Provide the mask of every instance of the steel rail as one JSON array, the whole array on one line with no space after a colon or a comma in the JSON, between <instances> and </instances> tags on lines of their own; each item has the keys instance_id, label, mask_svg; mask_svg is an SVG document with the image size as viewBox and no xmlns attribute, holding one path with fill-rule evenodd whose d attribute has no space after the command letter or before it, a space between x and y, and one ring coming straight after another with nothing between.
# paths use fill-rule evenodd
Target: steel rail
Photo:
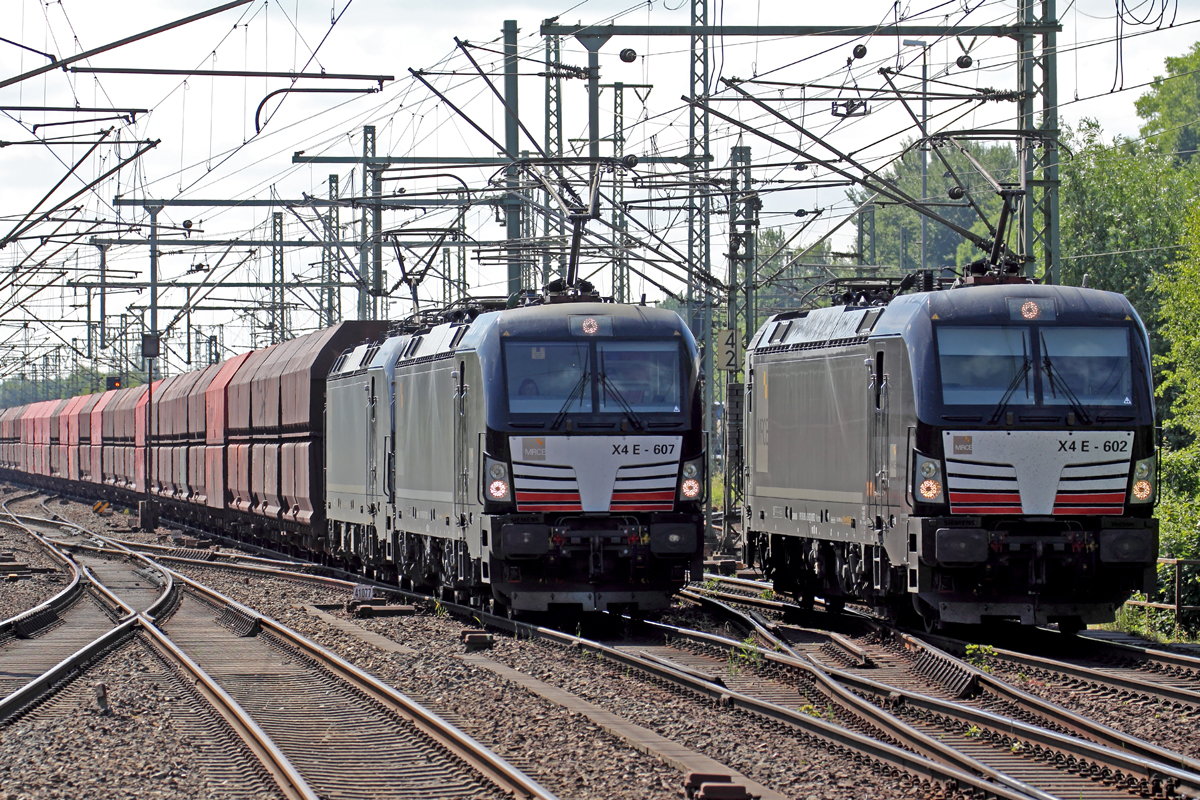
<instances>
[{"instance_id":1,"label":"steel rail","mask_svg":"<svg viewBox=\"0 0 1200 800\"><path fill-rule=\"evenodd\" d=\"M100 654L135 634L139 617L131 616L122 623L106 632L75 653L0 701L0 723L10 718L41 698L63 681L82 669Z\"/></svg>"},{"instance_id":2,"label":"steel rail","mask_svg":"<svg viewBox=\"0 0 1200 800\"><path fill-rule=\"evenodd\" d=\"M1111 747L1042 728L986 711L910 691L869 679L861 675L823 665L809 659L799 660L760 647L757 652L765 660L784 666L808 672L816 669L857 691L877 697L883 702L894 703L899 698L903 703L980 727L981 731L992 730L1015 738L1022 737L1054 750L1064 751L1088 761L1106 762L1129 774L1139 776L1150 782L1168 778L1187 788L1192 795L1200 794L1200 773L1195 771L1195 760L1108 729L1110 733L1125 741ZM725 649L742 648L742 643L713 634L679 628L661 623L646 622L650 626L674 636ZM1099 723L1088 723L1102 729ZM966 664L968 670L978 672Z\"/></svg>"},{"instance_id":3,"label":"steel rail","mask_svg":"<svg viewBox=\"0 0 1200 800\"><path fill-rule=\"evenodd\" d=\"M655 679L675 684L724 705L781 723L838 746L845 747L898 769L936 781L975 788L998 798L1044 798L1049 797L1030 786L1026 792L1016 786L993 782L971 770L939 761L917 752L912 752L801 712L732 690L713 682L706 676L695 675L693 670L682 671L657 659L650 659L580 637L479 612L468 607L443 603L442 606L455 613L468 614L478 621L513 632L516 636L545 639L559 645L601 655L606 660L644 673ZM779 655L794 664L805 665L801 660ZM959 756L959 763L967 764L969 759ZM740 643L723 640L738 648ZM994 772L980 764L984 771ZM758 647L760 653L770 652Z\"/></svg>"},{"instance_id":4,"label":"steel rail","mask_svg":"<svg viewBox=\"0 0 1200 800\"><path fill-rule=\"evenodd\" d=\"M133 558L161 575L164 580L164 585L157 600L143 612L133 609L113 595L114 599L131 614L145 613L151 620L168 612L178 599L178 594L170 570L164 568L145 555L124 547L114 550L106 550L79 543L63 543L65 546L96 550L113 554L118 554ZM24 519L64 527L74 528L82 532L102 539L106 539L80 526L65 520L51 518L47 519L25 515L14 514L5 507L5 511L16 520ZM91 577L92 585L108 593L107 588ZM34 536L42 537L29 529Z\"/></svg>"},{"instance_id":5,"label":"steel rail","mask_svg":"<svg viewBox=\"0 0 1200 800\"><path fill-rule=\"evenodd\" d=\"M832 700L841 704L862 721L883 731L914 751L941 763L978 775L990 781L1044 800L1053 800L1053 796L988 765L926 734L846 688L815 659L802 657L759 620L753 611L745 613L719 601L684 591L684 595L699 602L711 612L751 629L768 647L757 649L784 653L792 657L789 665L804 672L815 680L820 691ZM858 657L865 662L865 654L858 650ZM724 647L727 640L723 640L719 646Z\"/></svg>"},{"instance_id":6,"label":"steel rail","mask_svg":"<svg viewBox=\"0 0 1200 800\"><path fill-rule=\"evenodd\" d=\"M1093 638L1081 632L1076 639L1077 642L1084 642L1089 646L1101 651L1108 650L1117 657L1136 660L1143 663L1151 663L1162 667L1192 670L1200 674L1200 658L1184 654L1121 642Z\"/></svg>"},{"instance_id":7,"label":"steel rail","mask_svg":"<svg viewBox=\"0 0 1200 800\"><path fill-rule=\"evenodd\" d=\"M353 688L396 713L510 795L531 800L558 800L555 796L502 758L459 729L397 690L383 683L279 622L264 616L181 574L174 573L175 581L214 603L231 608L304 653ZM32 518L40 522L74 528L116 547L114 551L134 555L164 572L174 572L108 537L67 521ZM138 614L143 626L152 636L157 633L163 646L171 646L168 638L154 626L147 614ZM289 578L314 579L327 585L331 582L352 588L351 582L299 573L286 573ZM235 725L235 729L251 731L270 744L270 740L247 715L245 721ZM258 573L278 574L282 571L241 565L225 564L219 566ZM273 777L283 776L296 787L294 777L264 762ZM260 758L264 746L247 740L247 744ZM226 694L220 704L237 706L236 702ZM311 791L292 767L294 776L306 790ZM187 669L203 672L193 662ZM221 690L215 681L211 681L210 689ZM206 566L215 566L210 562L194 562ZM90 549L103 549L84 545L77 545Z\"/></svg>"},{"instance_id":8,"label":"steel rail","mask_svg":"<svg viewBox=\"0 0 1200 800\"><path fill-rule=\"evenodd\" d=\"M801 607L795 604L755 597L722 592L713 592L702 590L703 594L698 594L695 590L684 589L680 595L695 600L716 601L716 607L729 605L721 601L758 607L786 614L802 611ZM802 627L792 625L791 627L825 636L835 646L860 667L870 667L870 659L864 650L836 632ZM748 616L748 624L753 623L766 629L779 641L780 645L796 655L787 643L777 633L779 625L752 612ZM732 614L738 614L737 609L731 609Z\"/></svg>"},{"instance_id":9,"label":"steel rail","mask_svg":"<svg viewBox=\"0 0 1200 800\"><path fill-rule=\"evenodd\" d=\"M988 656L1014 663L1024 667L1058 673L1079 680L1097 684L1113 686L1123 691L1151 698L1156 698L1193 707L1200 707L1200 691L1178 688L1167 684L1135 679L1093 668L1081 666L1062 661L989 646ZM965 646L964 642L934 634L923 634L920 638L924 642L940 641L952 648L961 650Z\"/></svg>"},{"instance_id":10,"label":"steel rail","mask_svg":"<svg viewBox=\"0 0 1200 800\"><path fill-rule=\"evenodd\" d=\"M1097 756L1105 757L1105 753L1127 759L1122 762L1128 773L1136 775L1145 775L1145 780L1152 781L1166 779L1182 784L1188 784L1200 779L1200 777L1174 768L1171 764L1180 761L1181 756L1161 749L1111 730L1058 708L1036 698L1029 697L1039 706L1038 715L1054 717L1044 712L1047 706L1078 721L1085 723L1089 732L1099 729L1108 731L1109 735L1119 740L1125 740L1114 746L1123 747L1132 750L1137 747L1150 748L1154 756L1166 756L1165 763L1158 758L1141 759L1128 757L1124 754L1064 735L1042 730L1022 723L1018 723L987 712L981 712L971 709L972 713L980 715L976 719L1015 727L1027 731L1034 736L1043 736L1046 741L1053 741L1056 748L1060 745L1067 748L1081 747L1095 760ZM628 666L650 672L666 670L672 677L665 675L659 676L677 683L681 680L699 683L706 683L702 679L687 676L660 663L616 651L596 643L582 644L583 640L543 628L512 621L494 615L482 613L479 609L450 603L440 603L448 610L474 619L481 624L485 624L511 631L519 635L523 633L532 638L536 635L542 638L558 639L559 643L598 648L597 652L604 652L615 660ZM428 602L431 598L416 593L400 590L394 586L373 581L359 579L355 582L326 578L322 581L332 585L354 586L357 582L380 586L398 595L416 600ZM257 568L234 564L225 564L215 565L211 562L197 562L205 566L219 566L224 568L262 573L266 572L291 579L311 579L318 576ZM770 652L762 648L757 649L765 658L795 662L792 666L813 670L807 662ZM742 701L735 694L708 684L710 690L700 692L716 697L723 702ZM851 676L855 680L866 681L863 685L874 684L878 689L886 691L889 698L897 695L897 688ZM914 700L918 698L936 704L945 702L908 692L900 692L900 694L913 696ZM849 674L823 667L815 673L828 673L832 676ZM741 647L740 643L724 640L724 646ZM989 784L986 788L990 791L1007 788ZM940 780L926 771L927 767L918 771L936 780ZM944 704L947 709L958 709L952 704ZM812 718L806 717L800 722L813 722ZM953 657L943 654L946 658L958 662ZM980 778L974 777L973 784L979 782ZM990 689L994 685L993 681L988 683ZM962 665L967 669L976 672L966 665ZM779 709L785 712L790 713L789 709ZM902 767L909 771L914 771L908 767ZM718 640L722 637L711 637ZM694 635L702 635L695 631ZM916 644L928 647L922 643ZM747 700L754 701L754 697ZM970 777L969 771L966 776Z\"/></svg>"},{"instance_id":11,"label":"steel rail","mask_svg":"<svg viewBox=\"0 0 1200 800\"><path fill-rule=\"evenodd\" d=\"M1086 757L1098 747L1127 759L1131 753L1136 762L1110 758L1110 763L1119 763L1124 771L1134 770L1153 782L1155 764L1172 773L1171 777L1195 793L1200 795L1200 761L1118 731L1023 691L925 642L897 630L882 622L860 615L863 620L885 634L895 637L906 649L922 651L952 669L968 676L959 693L960 697L969 696L984 688L1028 713L1045 719L1070 731L1079 738L1069 737L985 711L941 700L871 680L859 675L824 665L811 657L800 661L801 666L808 663L842 683L891 703L899 695L912 705L978 725L985 722L990 729L1011 724L1010 732L1020 730L1032 736L1045 732L1043 745L1063 750L1062 743L1079 742L1086 746L1081 749L1076 744L1069 752ZM742 624L751 624L753 620L724 604L716 603L717 609L724 608ZM773 659L783 659L772 648L759 650ZM740 643L724 640L721 646L740 647Z\"/></svg>"},{"instance_id":12,"label":"steel rail","mask_svg":"<svg viewBox=\"0 0 1200 800\"><path fill-rule=\"evenodd\" d=\"M136 618L145 634L146 640L164 657L189 677L191 683L254 754L286 797L296 800L320 800L296 768L268 735L261 729L248 712L212 678L155 626L152 618L145 614L140 614Z\"/></svg>"},{"instance_id":13,"label":"steel rail","mask_svg":"<svg viewBox=\"0 0 1200 800\"><path fill-rule=\"evenodd\" d=\"M606 658L711 697L723 703L737 705L750 712L797 727L835 744L848 747L911 773L939 781L950 781L980 788L999 798L1034 798L1048 800L1047 796L1030 787L1025 791L1004 783L991 783L977 773L996 772L958 753L942 752L944 760L958 761L964 768L924 755L913 753L784 707L734 692L711 682L708 676L693 674L655 659L636 656L590 641L450 603L440 603L449 611L516 634L553 640L560 645L579 647L592 652L604 653ZM817 682L831 687L829 692L870 716L870 722L884 729L899 732L912 729L886 712L838 688L818 670L809 668ZM310 643L306 646L289 638L290 630L182 575L180 580L217 603L230 606L306 651L317 646ZM320 576L245 565L180 559L173 560L187 561L196 566L214 567L309 582ZM388 590L408 599L429 602L430 597L389 586ZM917 742L917 748L936 753L948 749L930 739ZM320 577L320 583L353 588L356 582ZM881 716L885 724L876 724Z\"/></svg>"},{"instance_id":14,"label":"steel rail","mask_svg":"<svg viewBox=\"0 0 1200 800\"><path fill-rule=\"evenodd\" d=\"M555 796L502 758L450 723L397 690L383 683L279 622L264 616L181 574L175 572L175 577L189 589L219 605L232 608L306 654L346 683L405 719L467 764L510 794L535 800L557 800ZM74 523L52 520L54 524L69 526L88 533L144 560L158 569L168 571L147 557ZM270 571L260 567L239 567L244 570L262 573ZM211 567L210 561L201 563Z\"/></svg>"},{"instance_id":15,"label":"steel rail","mask_svg":"<svg viewBox=\"0 0 1200 800\"><path fill-rule=\"evenodd\" d=\"M518 635L536 631L541 638L558 638L558 643L604 653L607 658L728 703L742 703L746 710L808 730L809 723L836 731L833 736L821 736L827 740L865 752L853 742L841 739L844 734L902 753L906 751L772 703L736 693L712 683L709 676L694 674L656 659L631 655L598 643L480 612L467 606L443 603L443 607L487 624L507 629ZM808 667L809 672L828 695L851 707L857 716L895 736L913 748L920 758L938 769L917 771L934 780L961 780L970 775L969 784L996 793L998 789L1013 792L1015 797L1051 800L1049 796L952 749L917 731L885 711L845 690L819 670ZM277 624L184 576L179 576L183 581L218 604L229 605L267 629ZM310 582L316 576L252 566L189 560L196 566L217 567ZM786 646L760 622L749 621L748 625L768 644ZM412 599L428 601L429 597L388 586L389 590ZM352 588L356 583L321 577L321 583ZM906 764L882 758L898 768L913 772ZM740 613L721 603L713 602L731 614ZM939 777L938 768L959 774ZM278 631L291 631L280 625ZM804 664L797 656L793 661ZM1010 796L999 792L996 797ZM87 530L71 523L78 530Z\"/></svg>"},{"instance_id":16,"label":"steel rail","mask_svg":"<svg viewBox=\"0 0 1200 800\"><path fill-rule=\"evenodd\" d=\"M0 524L18 528L32 535L41 542L52 558L68 567L71 572L71 580L67 587L57 594L43 602L6 620L0 621L0 634L22 632L27 633L32 632L25 627L30 623L36 624L39 619L48 617L52 614L54 618L74 604L84 592L85 588L83 577L78 565L38 534L22 527L18 523L0 519Z\"/></svg>"},{"instance_id":17,"label":"steel rail","mask_svg":"<svg viewBox=\"0 0 1200 800\"><path fill-rule=\"evenodd\" d=\"M164 577L164 583L158 599L143 613L137 612L92 575L85 565L79 567L91 591L109 614L120 617L118 625L0 702L0 721L12 716L52 691L60 682L83 669L97 656L142 630L150 644L165 658L176 665L247 746L289 800L320 800L278 748L257 725L244 709L154 626L155 614L163 612L178 597L179 591L170 572L143 555L124 548L117 549L98 547L83 543L66 543L69 547L133 558L151 567ZM20 523L20 519L73 528L104 541L106 538L67 521L14 514L4 503L3 508L15 521L0 523L20 526L43 542L49 550L65 558L48 540Z\"/></svg>"},{"instance_id":18,"label":"steel rail","mask_svg":"<svg viewBox=\"0 0 1200 800\"><path fill-rule=\"evenodd\" d=\"M517 797L556 800L555 796L501 757L449 722L405 695L281 623L263 615L181 574L177 578L190 590L219 605L231 608L302 652L343 681L412 724L505 791Z\"/></svg>"},{"instance_id":19,"label":"steel rail","mask_svg":"<svg viewBox=\"0 0 1200 800\"><path fill-rule=\"evenodd\" d=\"M1180 755L1071 712L1059 706L1018 688L953 656L929 643L903 632L891 631L908 650L921 650L972 676L974 683L1018 707L1023 711L1046 719L1085 738L1092 738L1116 749L1138 754L1150 759L1166 761L1200 773L1200 760Z\"/></svg>"}]
</instances>

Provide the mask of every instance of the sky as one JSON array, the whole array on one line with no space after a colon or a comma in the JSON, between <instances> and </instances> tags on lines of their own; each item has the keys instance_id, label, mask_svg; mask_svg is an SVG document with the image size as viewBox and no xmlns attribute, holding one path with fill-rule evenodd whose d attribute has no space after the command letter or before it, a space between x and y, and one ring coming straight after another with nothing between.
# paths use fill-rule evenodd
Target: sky
<instances>
[{"instance_id":1,"label":"sky","mask_svg":"<svg viewBox=\"0 0 1200 800\"><path fill-rule=\"evenodd\" d=\"M362 191L356 165L294 163L294 156L361 156L363 125L375 125L378 156L496 156L496 148L472 123L502 142L505 111L455 43L455 36L501 86L500 32L505 19L516 19L520 30L520 114L536 143L522 136L520 148L536 153L544 132L544 41L538 27L543 19L590 25L687 25L690 7L682 0L650 2L402 2L374 0L256 0L250 3L78 62L74 67L301 71L383 76L382 81L304 79L296 87L378 92L271 94L290 85L287 79L48 71L0 90L0 236L7 234L49 193L43 209L81 190L149 142L157 143L131 164L102 180L0 251L0 274L17 270L0 285L0 341L85 352L88 314L99 317L97 284L100 253L88 237L142 241L147 231L143 207L115 205L114 197L195 201L327 197L330 175L337 173L343 198ZM759 186L783 189L767 196L762 221L809 242L843 221L851 209L842 187L795 187L794 155L754 131L797 145L786 124L733 97L720 79L751 79L748 90L872 168L883 168L917 132L903 105L881 96L884 66L897 70L896 86L918 91L923 60L932 84L948 92L1016 88L1016 42L1009 37L924 37L925 47L885 37L718 37L709 42L713 107L745 124L711 121L713 167L727 166L732 146L750 146ZM1067 126L1094 117L1109 137L1140 135L1134 101L1163 69L1163 57L1185 53L1200 36L1200 1L1125 3L1059 0L1059 117ZM47 55L67 57L214 7L219 3L0 0L0 82L48 63ZM600 82L653 86L623 93L625 153L683 156L688 136L688 38L679 36L615 37L600 50ZM159 267L161 281L222 281L190 316L193 342L217 335L223 356L267 341L266 290L237 286L270 278L270 247L164 245ZM808 3L710 0L710 25L1006 25L1015 22L1016 0ZM659 237L656 247L686 253L686 218L678 192L664 187L680 167L642 165L626 176L625 200L653 201L635 216ZM167 206L159 216L165 235L178 240L187 219L193 239L269 240L272 208ZM468 185L476 201L498 196L501 166L416 177L412 171L390 173L383 192L425 193ZM443 300L441 253L384 247L387 290L409 269L431 268L416 293L423 306ZM931 127L1013 127L1013 103L930 103ZM457 208L385 212L382 226L406 242L428 241L456 221ZM679 270L638 249L631 295L683 293ZM466 272L472 294L504 294L505 267L495 247L469 249ZM587 149L586 83L563 80L565 146ZM108 336L136 326L149 292L139 288L107 292ZM149 256L145 245L117 245L106 251L111 281L147 281ZM491 206L480 204L467 211L462 223L473 240L493 243L506 235ZM320 248L288 248L283 262L287 280L310 283L319 276ZM289 293L289 325L294 334L316 327L316 291L299 289ZM315 239L313 211L284 212L285 239ZM588 251L580 268L606 292L611 282L608 255ZM613 88L600 95L602 156L613 153ZM168 362L187 367L188 317L172 326ZM189 290L176 288L160 294L160 330L186 305ZM723 215L712 226L712 270L724 274L728 234ZM132 122L99 112L47 112L14 109L32 106L141 109ZM409 287L399 286L380 311L395 319L411 311ZM831 113L832 103L865 98L870 114L841 120ZM585 67L587 51L571 38L562 40L562 63ZM345 238L356 238L357 211L341 210ZM832 235L835 249L851 249L852 224ZM409 73L416 69L457 108L455 112ZM342 314L355 316L356 292L341 291ZM0 381L22 367L18 361L0 359ZM803 174L816 183L831 177L814 168ZM795 212L822 210L806 224ZM955 63L966 51L973 61L967 70ZM867 45L864 58L852 58L855 44ZM632 63L618 57L627 47L636 51Z\"/></svg>"}]
</instances>

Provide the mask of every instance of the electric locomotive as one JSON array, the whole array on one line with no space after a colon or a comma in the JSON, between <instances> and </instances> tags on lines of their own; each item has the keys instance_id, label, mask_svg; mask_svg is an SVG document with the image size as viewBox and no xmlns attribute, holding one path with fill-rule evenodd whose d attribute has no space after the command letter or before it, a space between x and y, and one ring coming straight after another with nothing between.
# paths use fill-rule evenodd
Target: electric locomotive
<instances>
[{"instance_id":1,"label":"electric locomotive","mask_svg":"<svg viewBox=\"0 0 1200 800\"><path fill-rule=\"evenodd\" d=\"M328 379L327 458L330 551L354 553L364 564L395 575L403 585L435 590L454 600L522 612L624 610L638 612L666 607L675 592L701 569L706 476L697 344L676 313L639 305L604 303L586 290L523 296L510 307L478 305L403 323L384 343L359 346L336 363Z\"/></svg>"},{"instance_id":2,"label":"electric locomotive","mask_svg":"<svg viewBox=\"0 0 1200 800\"><path fill-rule=\"evenodd\" d=\"M760 564L777 589L809 602L818 594L834 609L851 600L870 604L896 618L918 613L928 627L1009 618L1028 624L1058 623L1066 631L1109 620L1133 591L1153 591L1158 532L1153 513L1157 481L1154 410L1148 338L1139 316L1123 295L1084 288L1036 285L1017 277L972 276L948 288L926 273L924 291L873 300L850 291L838 306L775 315L755 334L747 354L745 560Z\"/></svg>"}]
</instances>

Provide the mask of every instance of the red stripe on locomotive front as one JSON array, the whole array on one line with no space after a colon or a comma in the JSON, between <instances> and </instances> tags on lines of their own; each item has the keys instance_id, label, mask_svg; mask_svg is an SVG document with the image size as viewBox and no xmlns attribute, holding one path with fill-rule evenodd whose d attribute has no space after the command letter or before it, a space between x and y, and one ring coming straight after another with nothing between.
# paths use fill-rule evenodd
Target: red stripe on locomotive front
<instances>
[{"instance_id":1,"label":"red stripe on locomotive front","mask_svg":"<svg viewBox=\"0 0 1200 800\"><path fill-rule=\"evenodd\" d=\"M1081 506L1071 506L1063 507L1055 506L1053 513L1055 515L1121 515L1124 511L1124 506L1097 506L1093 507Z\"/></svg>"},{"instance_id":2,"label":"red stripe on locomotive front","mask_svg":"<svg viewBox=\"0 0 1200 800\"><path fill-rule=\"evenodd\" d=\"M1056 505L1065 504L1088 504L1092 505L1104 503L1112 503L1123 504L1126 496L1124 492L1112 492L1110 493L1100 493L1088 494L1084 493L1058 494L1055 499Z\"/></svg>"},{"instance_id":3,"label":"red stripe on locomotive front","mask_svg":"<svg viewBox=\"0 0 1200 800\"><path fill-rule=\"evenodd\" d=\"M580 496L579 492L564 492L560 493L550 492L525 492L517 491L516 496L518 503L525 502L580 502Z\"/></svg>"},{"instance_id":4,"label":"red stripe on locomotive front","mask_svg":"<svg viewBox=\"0 0 1200 800\"><path fill-rule=\"evenodd\" d=\"M950 491L949 496L951 503L989 503L993 504L1000 503L1020 503L1020 497L1019 493L966 493Z\"/></svg>"},{"instance_id":5,"label":"red stripe on locomotive front","mask_svg":"<svg viewBox=\"0 0 1200 800\"><path fill-rule=\"evenodd\" d=\"M1022 509L1020 505L1008 506L951 506L951 512L957 514L1018 514L1022 513Z\"/></svg>"},{"instance_id":6,"label":"red stripe on locomotive front","mask_svg":"<svg viewBox=\"0 0 1200 800\"><path fill-rule=\"evenodd\" d=\"M674 490L668 490L666 491L638 492L614 492L612 496L612 501L614 504L620 502L649 501L673 501L675 494Z\"/></svg>"}]
</instances>

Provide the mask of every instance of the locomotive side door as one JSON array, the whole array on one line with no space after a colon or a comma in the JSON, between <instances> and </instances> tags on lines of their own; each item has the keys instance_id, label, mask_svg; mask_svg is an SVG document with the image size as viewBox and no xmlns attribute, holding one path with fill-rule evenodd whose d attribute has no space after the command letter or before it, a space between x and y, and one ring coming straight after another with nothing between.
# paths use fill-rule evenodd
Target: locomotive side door
<instances>
[{"instance_id":1,"label":"locomotive side door","mask_svg":"<svg viewBox=\"0 0 1200 800\"><path fill-rule=\"evenodd\" d=\"M365 387L367 393L365 418L366 424L366 448L365 453L367 461L366 468L367 483L365 492L367 501L371 508L371 514L374 516L376 499L378 494L378 473L379 467L376 449L376 412L377 402L376 379L372 373Z\"/></svg>"},{"instance_id":2,"label":"locomotive side door","mask_svg":"<svg viewBox=\"0 0 1200 800\"><path fill-rule=\"evenodd\" d=\"M868 523L877 531L884 530L889 516L888 501L889 468L888 457L889 434L888 427L889 414L888 379L884 364L885 356L883 349L877 346L872 358L866 359L866 365L870 372L868 387L869 418L868 463Z\"/></svg>"},{"instance_id":3,"label":"locomotive side door","mask_svg":"<svg viewBox=\"0 0 1200 800\"><path fill-rule=\"evenodd\" d=\"M453 513L460 537L464 536L467 525L467 510L469 499L468 488L470 461L467 451L469 438L467 430L467 394L470 386L466 382L465 368L466 364L464 360L459 360L454 376L456 383L454 397L453 438Z\"/></svg>"}]
</instances>

